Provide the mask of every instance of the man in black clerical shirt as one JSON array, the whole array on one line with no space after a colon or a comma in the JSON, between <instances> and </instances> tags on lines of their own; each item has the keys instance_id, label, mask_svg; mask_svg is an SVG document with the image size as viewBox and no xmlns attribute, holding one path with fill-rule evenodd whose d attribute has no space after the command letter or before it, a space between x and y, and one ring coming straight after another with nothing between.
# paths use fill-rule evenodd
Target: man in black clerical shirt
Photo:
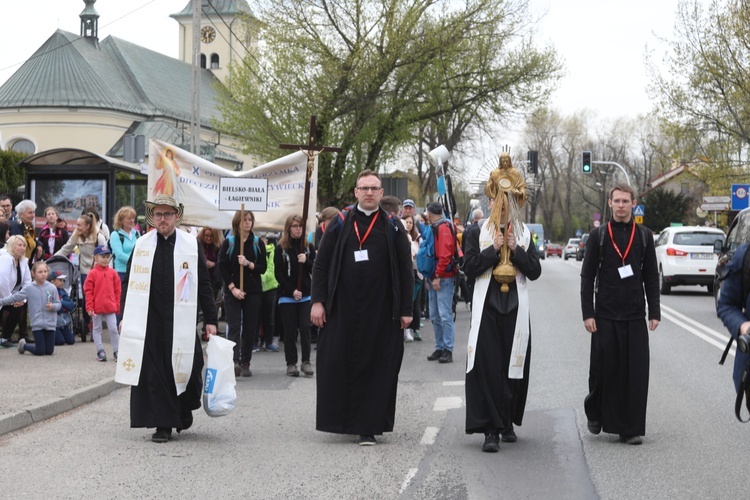
<instances>
[{"instance_id":1,"label":"man in black clerical shirt","mask_svg":"<svg viewBox=\"0 0 750 500\"><path fill-rule=\"evenodd\" d=\"M311 322L321 329L317 358L317 396L316 429L324 432L359 435L359 445L375 445L375 436L393 430L398 376L403 355L403 330L411 323L413 279L410 247L404 228L398 220L379 207L383 192L379 175L365 169L358 176L355 192L358 204L345 214L333 218L328 224L313 266Z\"/></svg>"},{"instance_id":2,"label":"man in black clerical shirt","mask_svg":"<svg viewBox=\"0 0 750 500\"><path fill-rule=\"evenodd\" d=\"M656 330L660 320L658 273L653 238L648 230L632 221L632 213L636 203L634 190L629 185L617 185L610 190L608 204L612 212L612 219L606 224L592 230L589 237L581 272L581 303L584 326L591 335L591 346L589 380L589 395L584 399L589 432L597 435L602 431L620 435L620 440L629 444L641 444L645 429L647 399L649 376L649 347L648 330ZM648 327L645 319L648 302Z\"/></svg>"}]
</instances>

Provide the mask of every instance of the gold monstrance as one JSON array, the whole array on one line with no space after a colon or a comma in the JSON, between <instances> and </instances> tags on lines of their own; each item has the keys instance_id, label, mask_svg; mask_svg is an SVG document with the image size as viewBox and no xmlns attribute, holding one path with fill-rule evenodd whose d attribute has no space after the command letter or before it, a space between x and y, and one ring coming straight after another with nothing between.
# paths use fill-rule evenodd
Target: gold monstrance
<instances>
[{"instance_id":1,"label":"gold monstrance","mask_svg":"<svg viewBox=\"0 0 750 500\"><path fill-rule=\"evenodd\" d=\"M503 151L499 159L498 168L492 171L485 187L485 194L494 201L489 218L490 227L494 227L494 235L498 233L503 228L507 228L519 237L523 232L520 216L520 208L526 200L526 184L523 176L512 164L508 151ZM505 293L509 291L509 285L515 278L517 271L510 261L510 248L509 250L506 237L500 249L500 261L493 270L493 277L501 286L501 291Z\"/></svg>"}]
</instances>

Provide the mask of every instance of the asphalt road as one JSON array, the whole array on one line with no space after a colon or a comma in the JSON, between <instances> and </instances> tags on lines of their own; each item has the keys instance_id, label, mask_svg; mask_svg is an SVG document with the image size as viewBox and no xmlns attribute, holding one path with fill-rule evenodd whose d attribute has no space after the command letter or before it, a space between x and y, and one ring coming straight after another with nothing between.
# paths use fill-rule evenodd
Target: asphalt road
<instances>
[{"instance_id":1,"label":"asphalt road","mask_svg":"<svg viewBox=\"0 0 750 500\"><path fill-rule=\"evenodd\" d=\"M253 378L237 380L238 406L231 415L215 419L197 411L194 427L165 445L152 443L146 430L129 428L129 389L118 389L105 398L0 438L0 454L6 466L0 498L240 498L353 499L638 498L745 498L748 482L742 478L750 428L734 420L731 367L717 365L722 349L706 340L725 333L713 310L713 299L698 287L675 288L672 295L663 298L665 318L651 337L651 373L647 428L643 446L619 444L616 436L587 434L582 405L587 390L589 334L583 329L579 302L579 262L550 259L544 261L542 277L530 287L532 314L532 379L524 425L517 428L518 443L501 445L500 454L481 453L482 437L464 434L464 364L470 312L459 304L455 363L445 366L425 360L434 348L429 320L422 329L426 341L407 344L400 379L395 430L372 447L358 447L352 437L315 432L315 378L286 378L283 353L257 353L253 360Z\"/></svg>"}]
</instances>

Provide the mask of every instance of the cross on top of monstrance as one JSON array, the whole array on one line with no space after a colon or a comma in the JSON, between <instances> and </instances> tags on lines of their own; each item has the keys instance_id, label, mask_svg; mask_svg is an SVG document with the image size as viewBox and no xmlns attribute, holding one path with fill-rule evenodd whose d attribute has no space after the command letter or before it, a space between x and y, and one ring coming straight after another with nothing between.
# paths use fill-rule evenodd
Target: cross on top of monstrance
<instances>
[{"instance_id":1,"label":"cross on top of monstrance","mask_svg":"<svg viewBox=\"0 0 750 500\"><path fill-rule=\"evenodd\" d=\"M321 146L314 145L315 137L315 128L316 116L312 115L310 121L310 127L309 140L307 145L280 144L281 149L299 150L305 153L307 157L307 165L302 218L304 231L306 231L307 226L310 191L310 185L314 164L315 157L324 152L339 152L343 149L337 147ZM297 289L301 291L302 272L303 264L300 264L300 271L298 275L298 285ZM304 232L301 240L302 244L307 241ZM301 250L304 252L304 246Z\"/></svg>"}]
</instances>

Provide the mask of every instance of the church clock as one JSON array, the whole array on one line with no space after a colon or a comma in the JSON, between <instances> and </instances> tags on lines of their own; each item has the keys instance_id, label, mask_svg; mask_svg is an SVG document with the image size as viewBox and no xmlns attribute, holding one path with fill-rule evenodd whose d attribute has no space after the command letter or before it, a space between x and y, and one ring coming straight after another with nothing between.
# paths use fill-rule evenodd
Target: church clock
<instances>
[{"instance_id":1,"label":"church clock","mask_svg":"<svg viewBox=\"0 0 750 500\"><path fill-rule=\"evenodd\" d=\"M200 34L200 38L203 43L208 44L212 43L216 37L216 30L210 26L206 26L201 29Z\"/></svg>"}]
</instances>

